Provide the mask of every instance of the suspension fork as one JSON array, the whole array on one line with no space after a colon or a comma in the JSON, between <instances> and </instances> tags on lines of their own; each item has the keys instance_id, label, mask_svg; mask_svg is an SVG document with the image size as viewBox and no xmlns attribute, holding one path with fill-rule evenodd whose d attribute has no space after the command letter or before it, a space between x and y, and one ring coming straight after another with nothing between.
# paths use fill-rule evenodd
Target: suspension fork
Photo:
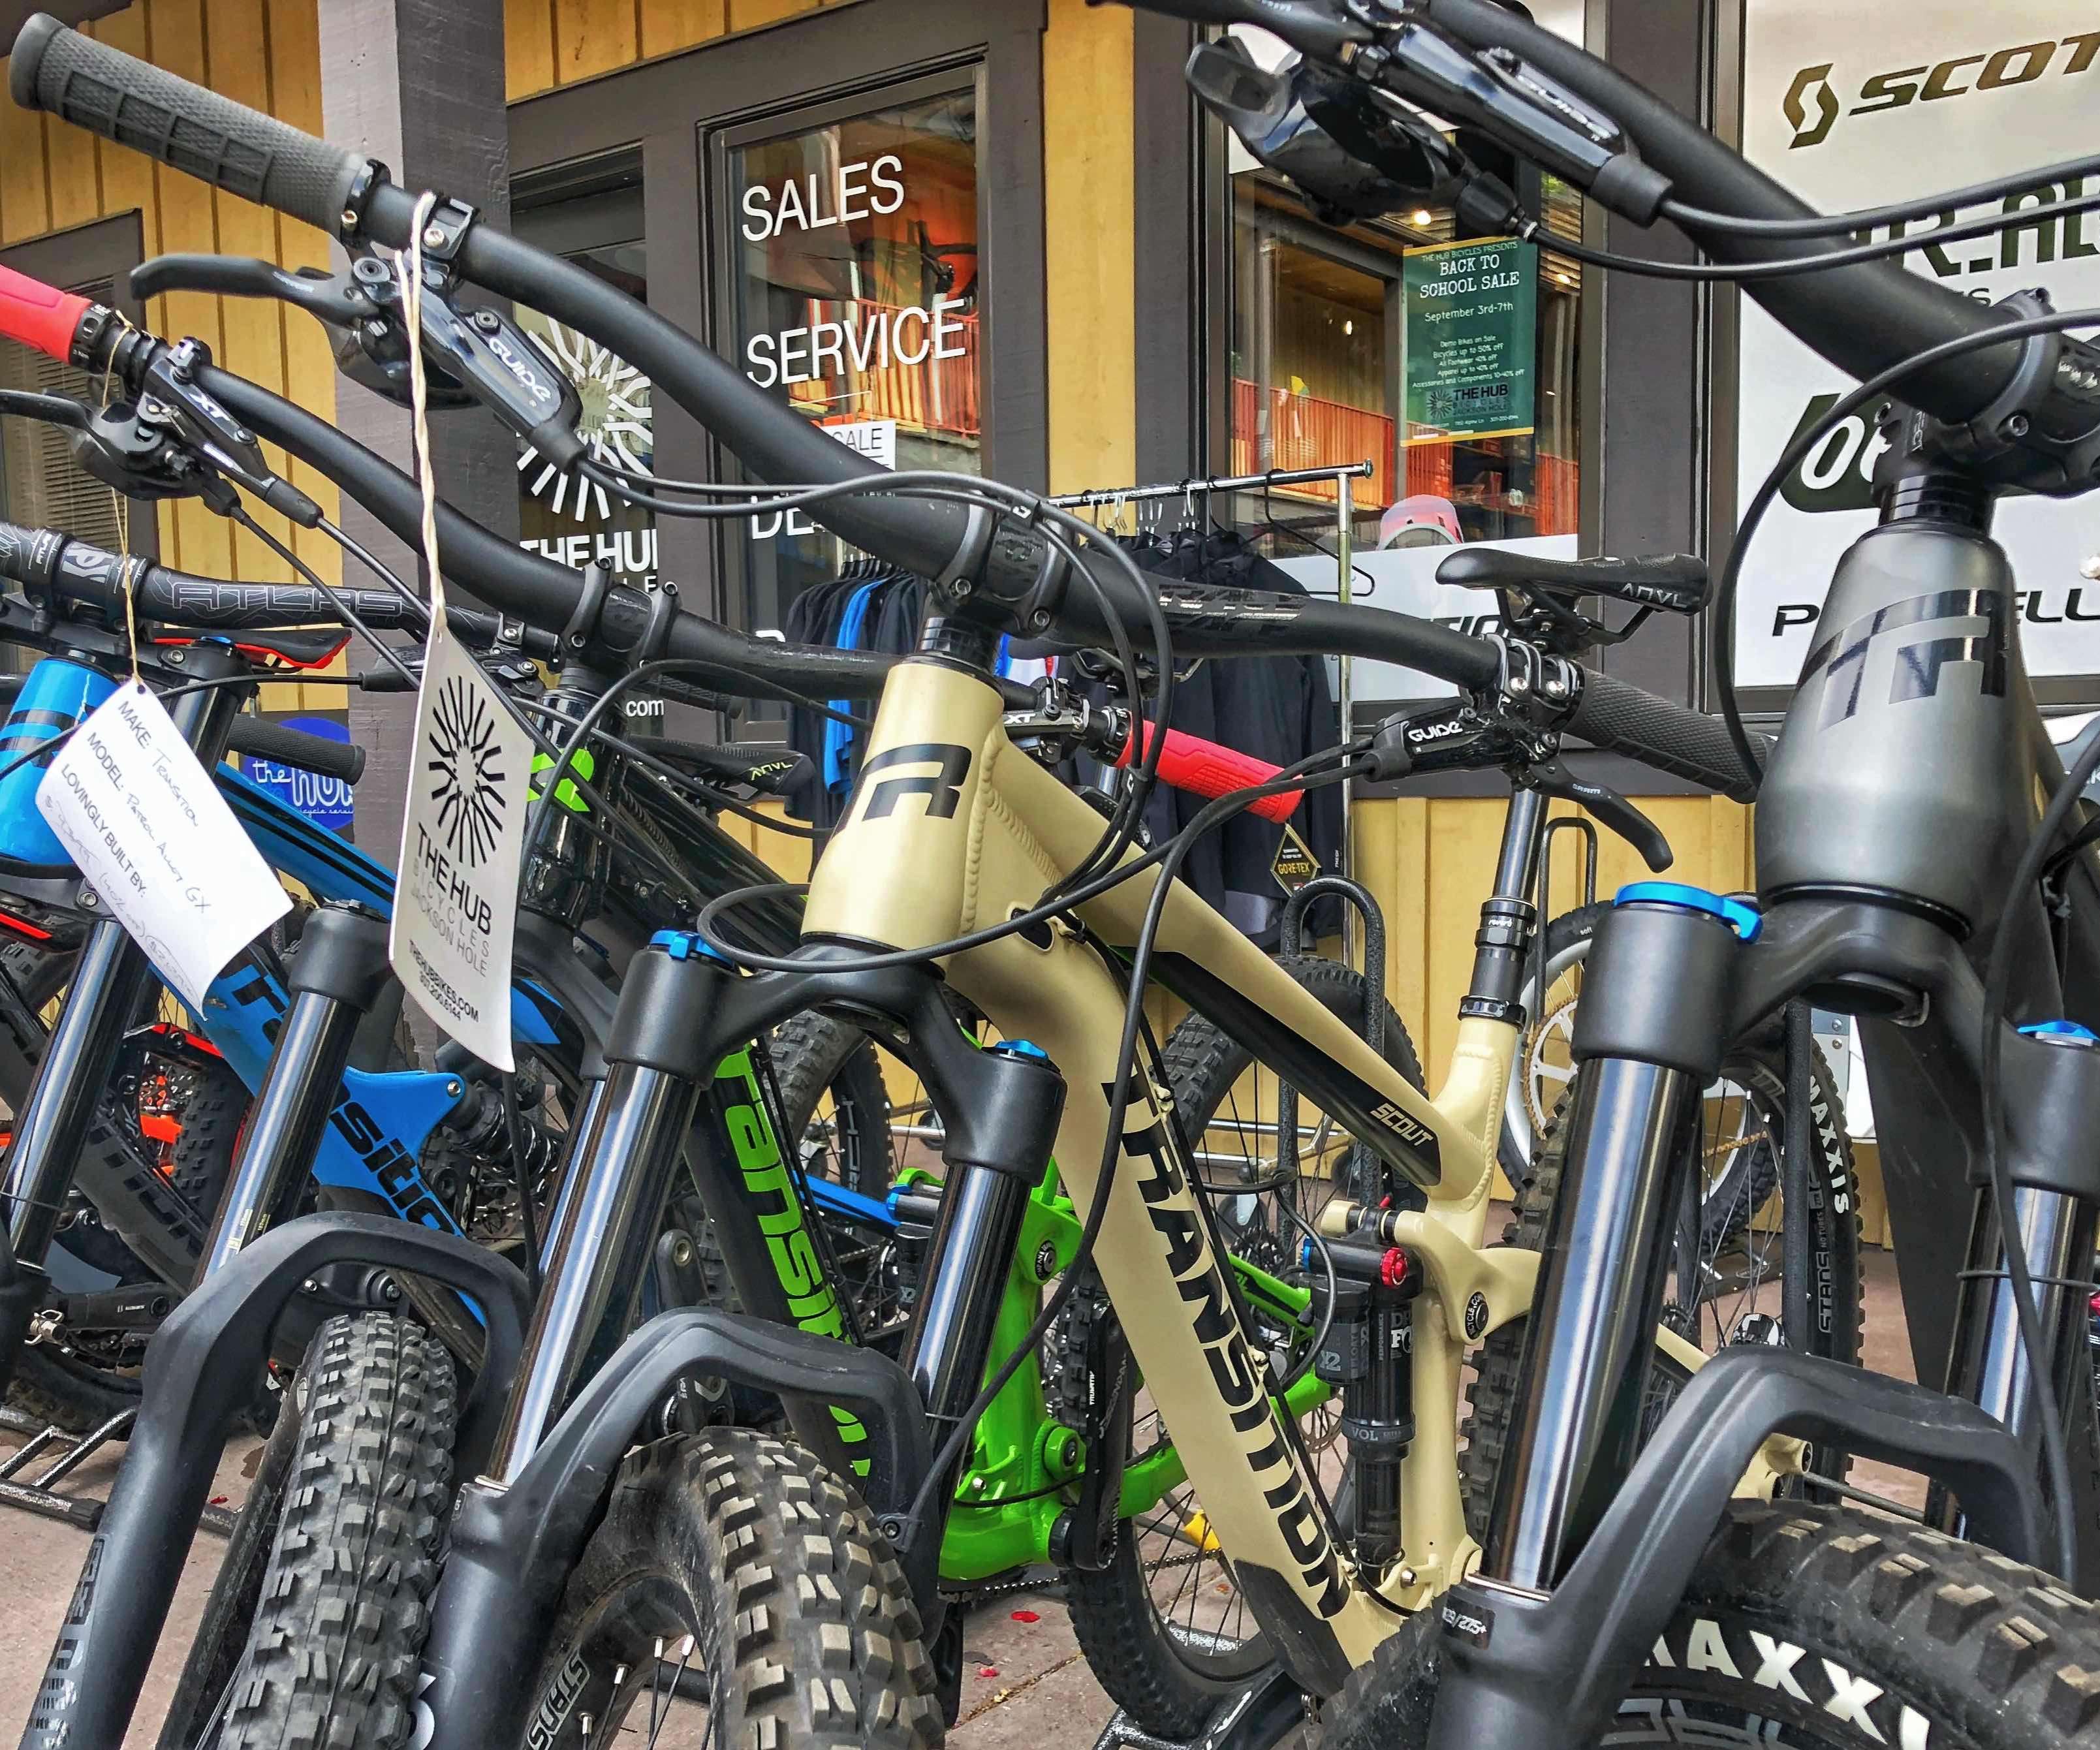
<instances>
[{"instance_id":1,"label":"suspension fork","mask_svg":"<svg viewBox=\"0 0 2100 1750\"><path fill-rule=\"evenodd\" d=\"M1008 1041L978 1051L953 1036L975 1066L986 1115L944 1148L944 1160L953 1168L926 1258L926 1282L907 1335L904 1363L943 1439L960 1421L983 1383L993 1330L1007 1286L1030 1196L1048 1168L1064 1097L1064 1082L1040 1048L1025 1041ZM952 1474L940 1481L942 1514L952 1493ZM938 1538L938 1526L925 1527L924 1535ZM955 1461L967 1466L967 1450Z\"/></svg>"},{"instance_id":2,"label":"suspension fork","mask_svg":"<svg viewBox=\"0 0 2100 1750\"><path fill-rule=\"evenodd\" d=\"M2045 1394L2054 1395L2070 1460L2071 1499L2054 1503L2058 1514L2070 1516L2076 1534L2074 1571L2063 1576L2083 1593L2100 1586L2100 1430L2094 1425L2090 1333L2096 1225L2100 1225L2100 1156L2092 1139L2100 1127L2100 1041L2085 1027L2060 1020L2016 1026L2002 1021L1999 1074L2005 1170L2014 1188L2009 1209L1974 1163L1974 1209L1957 1293L1946 1380L1948 1394L1977 1404L2011 1431L2045 1478L2041 1454ZM2005 1250L2008 1228L2019 1232L2032 1280L2042 1353L2036 1366L2023 1341ZM1928 1519L1956 1536L1969 1537L1971 1513L1938 1489L1928 1498Z\"/></svg>"},{"instance_id":3,"label":"suspension fork","mask_svg":"<svg viewBox=\"0 0 2100 1750\"><path fill-rule=\"evenodd\" d=\"M634 956L624 980L605 1055L607 1074L589 1100L573 1141L545 1253L544 1285L484 1480L506 1489L522 1474L577 1386L623 1338L654 1247L653 1218L666 1201L704 1094L715 1076L707 1025L720 989L719 972L697 938L664 932ZM764 1316L789 1316L779 1282L751 1268L744 1256L751 1234L735 1231L735 1213L710 1201L735 1285L748 1306ZM752 1149L769 1134L779 1161L778 1117L757 1108L739 1116ZM803 1426L797 1418L796 1432L833 1460L839 1455L836 1437L822 1426ZM717 1151L696 1146L694 1165Z\"/></svg>"},{"instance_id":4,"label":"suspension fork","mask_svg":"<svg viewBox=\"0 0 2100 1750\"><path fill-rule=\"evenodd\" d=\"M1675 1195L1703 1090L1719 1068L1742 930L1755 934L1754 913L1697 890L1653 883L1614 908L1598 932L1574 1025L1573 1054L1581 1069L1560 1184L1525 1333L1521 1393L1480 1573L1454 1590L1441 1611L1454 1659L1438 1695L1432 1750L1534 1740L1538 1723L1522 1710L1516 1683L1499 1681L1492 1628L1500 1599L1536 1599L1552 1591L1630 1470L1640 1436L1644 1386L1675 1223Z\"/></svg>"},{"instance_id":5,"label":"suspension fork","mask_svg":"<svg viewBox=\"0 0 2100 1750\"><path fill-rule=\"evenodd\" d=\"M30 1319L52 1293L44 1264L82 1153L152 972L149 959L113 919L104 918L90 928L68 993L24 1106L16 1117L4 1189L9 1218L5 1244L0 1244L0 1393L11 1382ZM170 716L207 770L221 758L244 689L218 685L176 699ZM208 643L190 650L190 672L199 681L233 677L245 668L240 659Z\"/></svg>"},{"instance_id":6,"label":"suspension fork","mask_svg":"<svg viewBox=\"0 0 2100 1750\"><path fill-rule=\"evenodd\" d=\"M293 1214L330 1117L342 1095L342 1080L359 1027L377 1003L390 979L387 919L360 904L338 901L322 905L307 923L288 984L291 1003L276 1038L267 1078L249 1117L237 1158L197 1276L200 1282L226 1267L245 1245Z\"/></svg>"},{"instance_id":7,"label":"suspension fork","mask_svg":"<svg viewBox=\"0 0 2100 1750\"><path fill-rule=\"evenodd\" d=\"M2056 1505L2058 1513L2093 1505L2093 1488L2079 1475L2080 1459L2089 1473L2093 1463L2093 1376L2089 1333L2096 1218L2094 1205L2067 1192L2016 1185L2012 1206L2032 1274L2046 1361L2039 1382L2020 1335L1999 1206L1988 1188L1979 1189L1957 1307L1947 1384L1948 1394L1976 1404L2013 1431L2041 1466L2040 1392L2054 1392L2072 1460L2075 1501ZM2082 1593L2090 1591L2100 1571L2100 1523L2079 1526L2080 1572L2067 1576ZM1970 1538L1969 1517L1944 1490L1935 1490L1930 1516L1953 1536Z\"/></svg>"}]
</instances>

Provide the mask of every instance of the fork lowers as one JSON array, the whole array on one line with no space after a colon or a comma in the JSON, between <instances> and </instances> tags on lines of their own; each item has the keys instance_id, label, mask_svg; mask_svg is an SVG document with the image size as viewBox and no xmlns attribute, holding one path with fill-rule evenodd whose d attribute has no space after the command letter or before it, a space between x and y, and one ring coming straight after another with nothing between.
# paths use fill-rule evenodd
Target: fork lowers
<instances>
[{"instance_id":1,"label":"fork lowers","mask_svg":"<svg viewBox=\"0 0 2100 1750\"><path fill-rule=\"evenodd\" d=\"M1523 1394L1498 1488L1483 1576L1535 1593L1550 1592L1630 1470L1639 1439L1645 1354L1661 1308L1677 1186L1701 1091L1719 1068L1727 1036L1726 1007L1745 926L1718 897L1665 883L1626 889L1599 928L1577 1011L1573 1048L1578 1065L1564 1181L1546 1240L1525 1339Z\"/></svg>"},{"instance_id":2,"label":"fork lowers","mask_svg":"<svg viewBox=\"0 0 2100 1750\"><path fill-rule=\"evenodd\" d=\"M1401 1554L1401 1469L1415 1431L1413 1407L1412 1305L1420 1293L1421 1276L1406 1251L1356 1238L1329 1243L1335 1276L1331 1297L1324 1281L1316 1285L1311 1314L1328 1320L1326 1334L1314 1359L1315 1376L1341 1391L1341 1430L1348 1441L1356 1491L1353 1552L1361 1567L1374 1574Z\"/></svg>"}]
</instances>

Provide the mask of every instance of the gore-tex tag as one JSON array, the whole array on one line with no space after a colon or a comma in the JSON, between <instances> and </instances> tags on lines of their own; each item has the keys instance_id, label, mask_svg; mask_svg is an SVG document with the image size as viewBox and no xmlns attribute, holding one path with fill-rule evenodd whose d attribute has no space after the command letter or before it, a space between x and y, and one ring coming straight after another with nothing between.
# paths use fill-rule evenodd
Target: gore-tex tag
<instances>
[{"instance_id":1,"label":"gore-tex tag","mask_svg":"<svg viewBox=\"0 0 2100 1750\"><path fill-rule=\"evenodd\" d=\"M118 690L82 723L55 757L37 791L37 806L99 897L194 1012L201 1009L209 987L235 954L292 907L292 901L250 841L159 699L135 680Z\"/></svg>"},{"instance_id":2,"label":"gore-tex tag","mask_svg":"<svg viewBox=\"0 0 2100 1750\"><path fill-rule=\"evenodd\" d=\"M404 988L447 1034L488 1065L513 1069L510 994L516 890L522 858L531 743L472 658L442 624L442 606L433 622L417 706L414 749L390 941L390 961Z\"/></svg>"}]
</instances>

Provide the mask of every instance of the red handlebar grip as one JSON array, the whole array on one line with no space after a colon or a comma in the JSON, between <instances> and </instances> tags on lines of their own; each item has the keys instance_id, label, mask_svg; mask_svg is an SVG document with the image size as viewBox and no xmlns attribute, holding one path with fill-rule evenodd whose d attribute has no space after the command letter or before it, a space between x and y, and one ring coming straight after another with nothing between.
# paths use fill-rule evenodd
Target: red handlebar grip
<instances>
[{"instance_id":1,"label":"red handlebar grip","mask_svg":"<svg viewBox=\"0 0 2100 1750\"><path fill-rule=\"evenodd\" d=\"M68 362L71 349L81 319L92 306L89 298L63 291L0 266L0 333L61 362Z\"/></svg>"},{"instance_id":2,"label":"red handlebar grip","mask_svg":"<svg viewBox=\"0 0 2100 1750\"><path fill-rule=\"evenodd\" d=\"M1166 730L1158 776L1172 787L1214 799L1242 789L1268 782L1278 776L1281 768L1215 743L1171 728ZM1287 820L1302 800L1303 790L1292 790L1256 800L1247 811L1279 823ZM1154 726L1147 722L1136 725L1115 764L1121 767L1134 765Z\"/></svg>"}]
</instances>

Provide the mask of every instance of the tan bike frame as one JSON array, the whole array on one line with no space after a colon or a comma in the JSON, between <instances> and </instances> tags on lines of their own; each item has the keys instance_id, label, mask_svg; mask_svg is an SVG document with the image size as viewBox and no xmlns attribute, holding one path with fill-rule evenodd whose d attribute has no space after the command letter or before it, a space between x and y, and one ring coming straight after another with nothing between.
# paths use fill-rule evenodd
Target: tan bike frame
<instances>
[{"instance_id":1,"label":"tan bike frame","mask_svg":"<svg viewBox=\"0 0 2100 1750\"><path fill-rule=\"evenodd\" d=\"M1416 1090L1217 912L1178 885L1166 906L1157 952L1186 959L1240 994L1376 1095L1365 1139L1426 1184L1429 1208L1403 1218L1398 1240L1427 1270L1413 1329L1417 1432L1402 1470L1403 1554L1382 1576L1358 1576L1335 1549L1295 1439L1286 1438L1269 1403L1266 1362L1242 1337L1158 1087L1136 1089L1095 1259L1140 1368L1250 1604L1302 1682L1330 1689L1396 1626L1393 1607L1415 1610L1467 1571L1478 1551L1467 1534L1457 1479L1456 1408L1470 1304L1474 1339L1529 1309L1536 1254L1482 1246L1492 1171L1518 1029L1503 1022L1465 1017L1444 1086L1433 1100ZM980 677L937 659L902 663L885 689L855 796L811 883L804 933L899 950L931 945L1008 919L1085 856L1102 830L1101 817L1005 736L999 694ZM1098 1184L1125 998L1107 968L1068 930L1032 941L1017 934L945 961L948 979L1008 1037L1030 1038L1046 1051L1068 1083L1056 1158L1075 1209L1091 1209ZM1090 930L1119 946L1134 942L1157 876L1148 871L1078 910Z\"/></svg>"}]
</instances>

